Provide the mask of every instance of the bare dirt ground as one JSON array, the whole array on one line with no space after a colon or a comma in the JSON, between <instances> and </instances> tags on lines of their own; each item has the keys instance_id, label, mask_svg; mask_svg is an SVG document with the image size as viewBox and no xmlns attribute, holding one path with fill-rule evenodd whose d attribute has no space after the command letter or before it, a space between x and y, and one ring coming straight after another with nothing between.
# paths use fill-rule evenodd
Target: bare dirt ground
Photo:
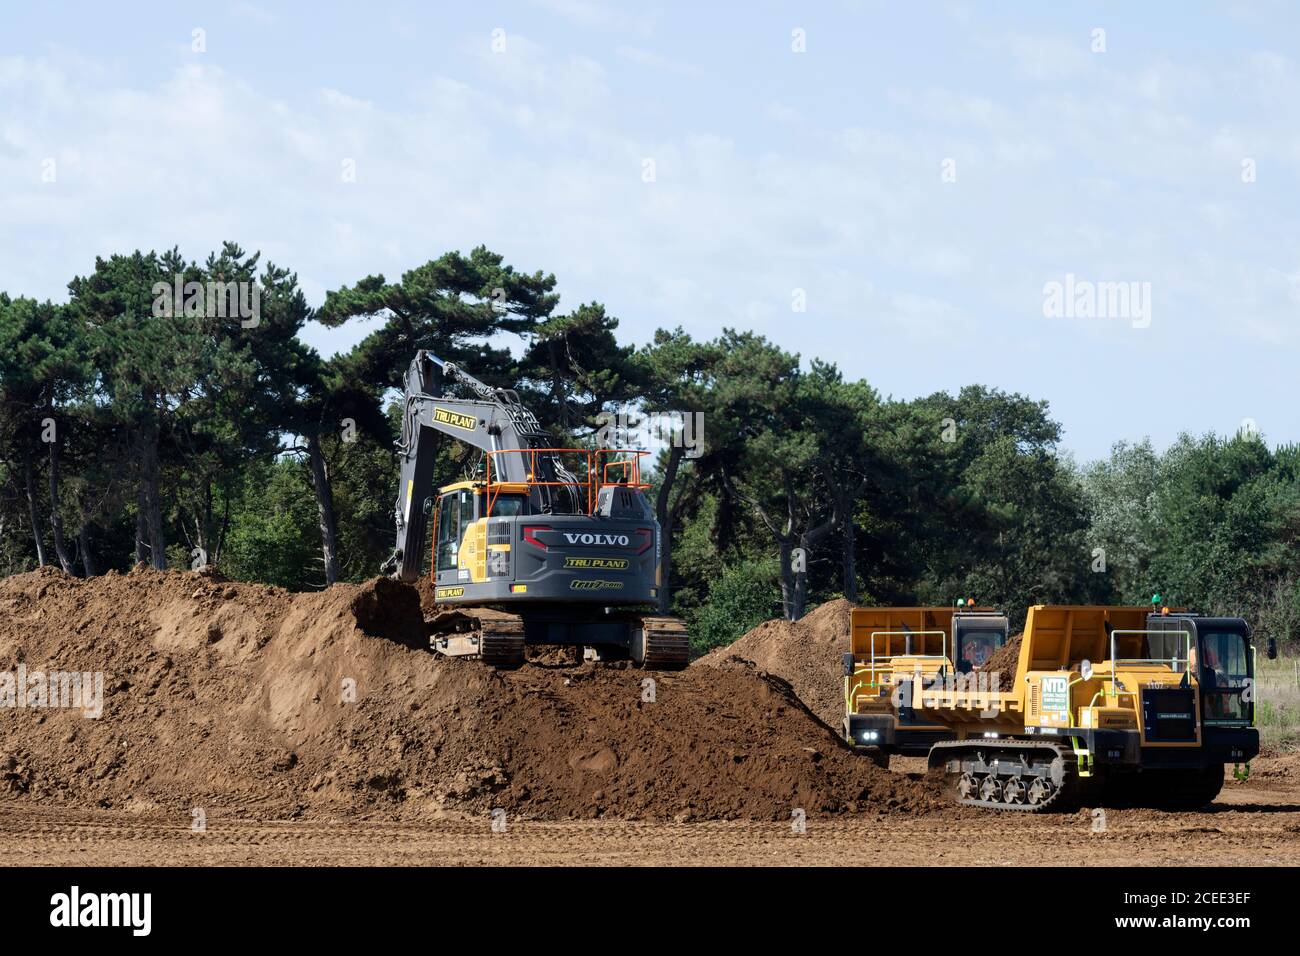
<instances>
[{"instance_id":1,"label":"bare dirt ground","mask_svg":"<svg viewBox=\"0 0 1300 956\"><path fill-rule=\"evenodd\" d=\"M428 650L419 592L383 578L306 595L225 581L215 574L141 571L82 580L49 568L0 582L0 803L187 817L193 806L243 819L384 820L392 823L483 816L500 806L514 818L536 820L781 821L794 806L820 816L882 811L917 813L941 808L933 787L882 770L852 754L780 678L744 667L650 674L618 666L535 664L501 673L472 661L439 659ZM95 708L55 706L45 682L32 682L48 672L99 674L103 693ZM27 706L20 706L15 681L25 680Z\"/></svg>"},{"instance_id":2,"label":"bare dirt ground","mask_svg":"<svg viewBox=\"0 0 1300 956\"><path fill-rule=\"evenodd\" d=\"M1100 833L1090 811L1034 816L956 808L916 761L896 760L888 771L849 751L838 738L839 651L847 639L845 602L827 604L796 625L769 621L729 649L675 675L544 660L511 672L493 672L473 662L440 660L426 650L422 593L384 580L299 595L201 573L135 571L84 581L48 569L0 580L0 700L11 697L0 710L0 865L235 865L730 864L751 865L1300 864L1300 752L1257 759L1250 782L1230 782L1213 809L1195 814L1108 809ZM103 693L92 708L55 703L31 675L58 670L101 674ZM805 811L806 831L793 832L791 809ZM207 827L194 831L192 808L202 808ZM504 833L492 829L497 807L506 813Z\"/></svg>"},{"instance_id":3,"label":"bare dirt ground","mask_svg":"<svg viewBox=\"0 0 1300 956\"><path fill-rule=\"evenodd\" d=\"M891 814L808 816L805 834L798 834L786 823L747 821L663 822L645 821L506 821L505 832L493 832L490 817L401 823L373 820L254 821L209 817L206 832L193 832L189 818L8 804L0 808L0 840L6 864L17 865L851 865L927 864L944 865L1300 865L1300 754L1259 758L1249 783L1230 783L1210 811L1178 814L1146 810L1107 810L1104 832L1096 832L1089 811L1044 816L932 813L910 816Z\"/></svg>"}]
</instances>

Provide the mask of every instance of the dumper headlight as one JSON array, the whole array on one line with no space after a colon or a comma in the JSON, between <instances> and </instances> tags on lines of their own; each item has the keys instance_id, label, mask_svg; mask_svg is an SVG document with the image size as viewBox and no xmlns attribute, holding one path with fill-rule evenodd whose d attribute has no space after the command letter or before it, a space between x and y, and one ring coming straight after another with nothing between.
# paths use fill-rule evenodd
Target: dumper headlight
<instances>
[{"instance_id":1,"label":"dumper headlight","mask_svg":"<svg viewBox=\"0 0 1300 956\"><path fill-rule=\"evenodd\" d=\"M876 741L879 737L879 732L872 730L864 730L861 734L861 739L864 741Z\"/></svg>"}]
</instances>

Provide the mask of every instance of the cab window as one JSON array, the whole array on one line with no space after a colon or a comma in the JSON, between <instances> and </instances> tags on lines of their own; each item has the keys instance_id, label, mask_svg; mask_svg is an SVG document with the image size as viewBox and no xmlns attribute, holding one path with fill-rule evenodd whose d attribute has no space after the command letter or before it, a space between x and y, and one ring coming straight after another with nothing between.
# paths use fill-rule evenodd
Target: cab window
<instances>
[{"instance_id":1,"label":"cab window","mask_svg":"<svg viewBox=\"0 0 1300 956\"><path fill-rule=\"evenodd\" d=\"M1202 700L1203 715L1207 722L1242 723L1251 720L1250 703L1244 694L1251 677L1250 659L1245 636L1235 632L1213 631L1201 635L1199 650L1200 661L1198 671Z\"/></svg>"},{"instance_id":2,"label":"cab window","mask_svg":"<svg viewBox=\"0 0 1300 956\"><path fill-rule=\"evenodd\" d=\"M457 569L459 546L465 532L474 519L475 504L473 495L467 489L446 494L440 499L438 517L437 540L437 571Z\"/></svg>"},{"instance_id":3,"label":"cab window","mask_svg":"<svg viewBox=\"0 0 1300 956\"><path fill-rule=\"evenodd\" d=\"M459 510L456 493L444 495L440 500L437 521L437 540L436 547L438 571L455 569L456 565L459 539Z\"/></svg>"},{"instance_id":4,"label":"cab window","mask_svg":"<svg viewBox=\"0 0 1300 956\"><path fill-rule=\"evenodd\" d=\"M462 538L470 525L475 519L475 496L467 490L458 491L459 531Z\"/></svg>"},{"instance_id":5,"label":"cab window","mask_svg":"<svg viewBox=\"0 0 1300 956\"><path fill-rule=\"evenodd\" d=\"M1004 637L1001 631L987 630L969 630L960 634L956 666L959 672L965 673L984 665L1002 645Z\"/></svg>"},{"instance_id":6,"label":"cab window","mask_svg":"<svg viewBox=\"0 0 1300 956\"><path fill-rule=\"evenodd\" d=\"M493 499L489 516L494 517L515 516L523 513L524 496L518 495L498 495Z\"/></svg>"},{"instance_id":7,"label":"cab window","mask_svg":"<svg viewBox=\"0 0 1300 956\"><path fill-rule=\"evenodd\" d=\"M1187 655L1190 647L1189 634L1186 630L1161 628L1159 632L1146 635L1147 659L1152 662L1163 663L1176 673L1182 673L1188 669Z\"/></svg>"}]
</instances>

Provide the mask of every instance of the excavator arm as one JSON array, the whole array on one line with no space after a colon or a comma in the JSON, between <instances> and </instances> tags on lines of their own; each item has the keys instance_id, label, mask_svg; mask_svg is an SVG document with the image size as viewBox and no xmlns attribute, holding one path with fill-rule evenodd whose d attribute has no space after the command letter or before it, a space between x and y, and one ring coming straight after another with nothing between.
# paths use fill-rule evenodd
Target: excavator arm
<instances>
[{"instance_id":1,"label":"excavator arm","mask_svg":"<svg viewBox=\"0 0 1300 956\"><path fill-rule=\"evenodd\" d=\"M431 487L436 459L435 433L445 434L493 456L492 468L494 480L506 482L540 481L532 490L539 512L577 513L581 501L576 493L577 480L564 467L558 455L541 451L534 455L493 453L548 448L549 436L513 390L492 388L452 363L441 360L426 350L419 350L409 367L404 380L404 403L399 451L400 475L395 513L397 535L395 552L383 568L402 580L413 581L420 576L428 517L432 509ZM474 399L463 399L440 394L448 378L473 392Z\"/></svg>"}]
</instances>

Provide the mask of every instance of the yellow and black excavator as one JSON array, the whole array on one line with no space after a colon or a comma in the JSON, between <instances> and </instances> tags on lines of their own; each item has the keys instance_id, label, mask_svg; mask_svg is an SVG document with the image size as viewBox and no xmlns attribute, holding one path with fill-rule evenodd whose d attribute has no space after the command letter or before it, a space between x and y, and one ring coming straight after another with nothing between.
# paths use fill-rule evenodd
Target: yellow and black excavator
<instances>
[{"instance_id":1,"label":"yellow and black excavator","mask_svg":"<svg viewBox=\"0 0 1300 956\"><path fill-rule=\"evenodd\" d=\"M579 645L589 660L627 660L649 669L681 669L688 662L689 644L685 622L648 611L658 598L660 530L640 479L641 451L557 448L514 390L492 388L459 367L421 349L407 369L399 455L401 468L396 512L397 548L384 570L409 583L421 576L426 527L433 516L432 581L439 611L429 623L431 647L442 655L476 657L499 668L518 667L525 659L525 645ZM474 477L432 491L436 433L448 435L482 451ZM467 399L442 394L449 379L474 395Z\"/></svg>"}]
</instances>

